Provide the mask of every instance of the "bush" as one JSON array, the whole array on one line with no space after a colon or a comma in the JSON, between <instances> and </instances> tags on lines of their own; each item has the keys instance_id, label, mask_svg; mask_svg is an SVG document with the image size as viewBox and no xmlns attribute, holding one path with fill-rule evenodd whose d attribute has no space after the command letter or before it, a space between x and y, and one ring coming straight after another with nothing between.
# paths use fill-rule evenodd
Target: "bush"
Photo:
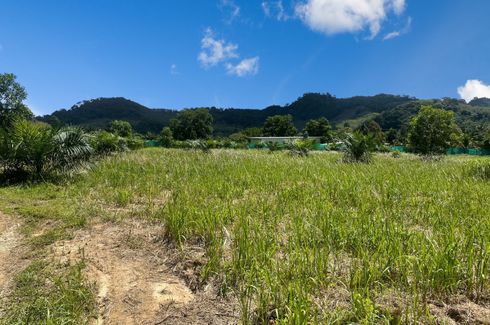
<instances>
[{"instance_id":1,"label":"bush","mask_svg":"<svg viewBox=\"0 0 490 325\"><path fill-rule=\"evenodd\" d=\"M125 139L106 131L100 131L95 134L92 140L92 144L94 148L96 153L100 155L103 155L115 152L122 152L128 150L127 143Z\"/></svg>"},{"instance_id":2,"label":"bush","mask_svg":"<svg viewBox=\"0 0 490 325\"><path fill-rule=\"evenodd\" d=\"M166 148L172 147L173 141L174 141L172 132L170 128L169 127L165 127L164 129L163 127L160 137L160 144L164 147L168 147Z\"/></svg>"},{"instance_id":3,"label":"bush","mask_svg":"<svg viewBox=\"0 0 490 325\"><path fill-rule=\"evenodd\" d=\"M0 129L0 168L8 180L24 180L27 178L32 178L36 179L57 174L65 174L80 169L90 158L93 150L89 142L88 136L79 128L70 127L57 130L46 124L24 120L17 120L7 129Z\"/></svg>"},{"instance_id":4,"label":"bush","mask_svg":"<svg viewBox=\"0 0 490 325\"><path fill-rule=\"evenodd\" d=\"M229 136L229 139L234 142L241 143L245 143L249 140L248 139L247 135L241 132L237 132L239 133L234 133Z\"/></svg>"},{"instance_id":5,"label":"bush","mask_svg":"<svg viewBox=\"0 0 490 325\"><path fill-rule=\"evenodd\" d=\"M145 144L144 140L141 139L133 136L127 139L126 140L127 145L128 149L133 150L138 150L144 148Z\"/></svg>"},{"instance_id":6,"label":"bush","mask_svg":"<svg viewBox=\"0 0 490 325\"><path fill-rule=\"evenodd\" d=\"M268 148L270 152L278 151L281 150L281 146L278 142L270 141L267 144L267 148Z\"/></svg>"},{"instance_id":7,"label":"bush","mask_svg":"<svg viewBox=\"0 0 490 325\"><path fill-rule=\"evenodd\" d=\"M396 150L392 152L392 157L395 158L400 158L401 156L401 152L397 150Z\"/></svg>"},{"instance_id":8,"label":"bush","mask_svg":"<svg viewBox=\"0 0 490 325\"><path fill-rule=\"evenodd\" d=\"M195 150L199 150L205 153L209 153L210 152L210 148L208 143L204 140L189 140L187 141L188 145L188 148Z\"/></svg>"},{"instance_id":9,"label":"bush","mask_svg":"<svg viewBox=\"0 0 490 325\"><path fill-rule=\"evenodd\" d=\"M371 135L366 135L359 132L355 132L347 137L345 141L344 156L344 162L363 162L367 163L371 161L372 155L372 151L374 151L376 144L374 140Z\"/></svg>"},{"instance_id":10,"label":"bush","mask_svg":"<svg viewBox=\"0 0 490 325\"><path fill-rule=\"evenodd\" d=\"M110 132L119 136L124 137L131 137L133 133L132 127L130 123L126 121L116 120L115 120L111 122L110 127Z\"/></svg>"},{"instance_id":11,"label":"bush","mask_svg":"<svg viewBox=\"0 0 490 325\"><path fill-rule=\"evenodd\" d=\"M292 143L290 149L290 155L295 156L304 157L308 156L309 152L312 148L312 142L308 140L297 140Z\"/></svg>"}]
</instances>

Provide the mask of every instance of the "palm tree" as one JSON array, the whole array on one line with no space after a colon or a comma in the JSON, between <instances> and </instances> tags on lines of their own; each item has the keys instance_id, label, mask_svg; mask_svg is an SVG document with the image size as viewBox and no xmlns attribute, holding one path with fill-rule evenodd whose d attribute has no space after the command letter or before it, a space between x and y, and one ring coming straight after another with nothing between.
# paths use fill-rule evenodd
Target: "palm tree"
<instances>
[{"instance_id":1,"label":"palm tree","mask_svg":"<svg viewBox=\"0 0 490 325\"><path fill-rule=\"evenodd\" d=\"M80 129L72 127L58 129L54 129L47 124L26 120L17 120L7 129L0 130L0 171L15 179L22 178L22 175L28 175L35 178L41 178L46 175L61 174L67 173L78 169L84 165L89 159L93 150L89 143L87 135Z\"/></svg>"}]
</instances>

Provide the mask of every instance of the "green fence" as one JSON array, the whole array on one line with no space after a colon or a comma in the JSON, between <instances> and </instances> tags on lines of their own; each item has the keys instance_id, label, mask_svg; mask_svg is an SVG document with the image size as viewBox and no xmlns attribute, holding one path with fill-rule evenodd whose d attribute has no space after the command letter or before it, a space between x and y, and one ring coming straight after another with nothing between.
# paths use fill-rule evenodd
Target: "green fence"
<instances>
[{"instance_id":1,"label":"green fence","mask_svg":"<svg viewBox=\"0 0 490 325\"><path fill-rule=\"evenodd\" d=\"M146 146L144 147L159 147L160 145L159 141L153 140L147 140L144 145Z\"/></svg>"},{"instance_id":2,"label":"green fence","mask_svg":"<svg viewBox=\"0 0 490 325\"><path fill-rule=\"evenodd\" d=\"M470 148L472 149L464 148L450 148L446 151L448 155L468 155L483 156L490 155L490 150L483 149L479 148ZM392 146L390 151L408 152L407 148L403 146Z\"/></svg>"},{"instance_id":3,"label":"green fence","mask_svg":"<svg viewBox=\"0 0 490 325\"><path fill-rule=\"evenodd\" d=\"M250 143L246 146L250 149L266 149L268 148L268 144L267 143L259 144L253 142L251 143ZM329 145L325 144L315 143L313 146L312 150L319 151L323 151L327 150L327 146ZM278 143L277 146L278 149L284 149L288 148L288 145L283 143Z\"/></svg>"},{"instance_id":4,"label":"green fence","mask_svg":"<svg viewBox=\"0 0 490 325\"><path fill-rule=\"evenodd\" d=\"M392 146L390 149L392 150L390 151L406 152L407 152L407 148L403 146Z\"/></svg>"}]
</instances>

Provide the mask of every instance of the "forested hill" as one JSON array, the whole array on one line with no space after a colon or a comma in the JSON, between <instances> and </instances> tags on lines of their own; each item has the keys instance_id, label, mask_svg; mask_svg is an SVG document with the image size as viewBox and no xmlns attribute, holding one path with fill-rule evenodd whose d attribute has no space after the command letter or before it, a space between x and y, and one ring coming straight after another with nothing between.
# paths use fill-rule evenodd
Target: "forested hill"
<instances>
[{"instance_id":1,"label":"forested hill","mask_svg":"<svg viewBox=\"0 0 490 325\"><path fill-rule=\"evenodd\" d=\"M224 135L249 127L260 127L268 116L289 114L293 115L295 123L300 129L307 120L324 116L334 123L358 118L370 113L383 111L414 100L413 98L389 95L381 95L366 97L356 97L341 99L336 98L328 94L308 93L289 105L283 106L273 106L262 109L221 109L213 107L208 108L215 121L215 134ZM135 130L142 133L151 132L160 132L178 112L174 110L162 109L151 109L137 103L124 98L100 98L82 102L69 109L61 109L50 115L43 116L40 119L52 124L59 123L63 125L79 125L89 129L105 128L112 120L124 120L130 122Z\"/></svg>"},{"instance_id":2,"label":"forested hill","mask_svg":"<svg viewBox=\"0 0 490 325\"><path fill-rule=\"evenodd\" d=\"M400 128L418 109L422 103L441 105L456 112L458 118L469 125L487 121L490 122L490 109L486 106L490 100L482 99L475 100L468 105L458 100L447 100L421 101L411 97L382 94L374 96L362 96L347 98L337 98L329 94L307 93L292 103L284 106L271 106L264 109L236 109L232 108L222 109L212 107L208 108L214 119L215 135L228 135L234 132L250 127L260 127L268 116L291 114L297 127L301 129L308 120L320 117L326 117L333 125L342 125L347 122L352 126L369 119L376 119L384 129L392 128ZM175 117L178 111L166 109L151 109L125 98L101 98L82 102L67 110L63 109L39 118L51 124L72 125L79 125L89 129L105 128L112 120L124 120L130 122L134 129L141 133L151 132L159 133L163 127L168 125L171 119Z\"/></svg>"}]
</instances>

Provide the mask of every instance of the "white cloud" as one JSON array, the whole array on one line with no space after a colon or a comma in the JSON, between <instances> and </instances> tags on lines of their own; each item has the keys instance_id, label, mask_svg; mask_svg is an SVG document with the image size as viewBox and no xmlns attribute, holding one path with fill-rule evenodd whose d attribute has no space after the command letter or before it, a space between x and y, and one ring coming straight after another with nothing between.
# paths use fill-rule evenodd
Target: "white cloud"
<instances>
[{"instance_id":1,"label":"white cloud","mask_svg":"<svg viewBox=\"0 0 490 325\"><path fill-rule=\"evenodd\" d=\"M382 23L386 20L387 16L390 12L400 15L404 12L406 5L405 0L302 0L295 8L296 14L305 24L313 30L329 35L341 33L355 33L363 31L368 28L370 32L370 39L376 37L380 31Z\"/></svg>"},{"instance_id":2,"label":"white cloud","mask_svg":"<svg viewBox=\"0 0 490 325\"><path fill-rule=\"evenodd\" d=\"M205 33L204 37L201 41L201 51L198 56L198 59L203 66L203 67L208 68L216 65L220 63L228 60L232 58L237 58L238 56L236 52L238 48L238 45L229 43L222 39L216 39L213 31L209 27Z\"/></svg>"},{"instance_id":3,"label":"white cloud","mask_svg":"<svg viewBox=\"0 0 490 325\"><path fill-rule=\"evenodd\" d=\"M468 80L464 86L458 88L458 93L462 99L463 99L467 102L469 102L476 98L490 98L490 85L486 85L486 84L479 80Z\"/></svg>"},{"instance_id":4,"label":"white cloud","mask_svg":"<svg viewBox=\"0 0 490 325\"><path fill-rule=\"evenodd\" d=\"M400 31L394 31L389 33L384 36L383 41L390 40L398 37L402 35L401 34Z\"/></svg>"},{"instance_id":5,"label":"white cloud","mask_svg":"<svg viewBox=\"0 0 490 325\"><path fill-rule=\"evenodd\" d=\"M220 0L219 5L218 5L220 9L228 15L227 20L226 18L226 23L231 24L235 19L239 17L241 12L241 8L233 1L235 0Z\"/></svg>"},{"instance_id":6,"label":"white cloud","mask_svg":"<svg viewBox=\"0 0 490 325\"><path fill-rule=\"evenodd\" d=\"M222 62L229 75L234 75L240 77L248 76L257 74L259 69L259 58L258 56L241 60L241 61L235 64L232 62L240 58L237 52L238 48L238 45L228 42L223 39L217 39L211 28L208 28L205 32L203 39L201 41L201 51L198 56L198 60L205 69L215 66ZM177 71L176 65L171 65L171 71Z\"/></svg>"},{"instance_id":7,"label":"white cloud","mask_svg":"<svg viewBox=\"0 0 490 325\"><path fill-rule=\"evenodd\" d=\"M392 3L393 8L396 14L399 15L403 13L406 7L406 5L405 0L393 0Z\"/></svg>"},{"instance_id":8,"label":"white cloud","mask_svg":"<svg viewBox=\"0 0 490 325\"><path fill-rule=\"evenodd\" d=\"M250 58L242 60L242 61L235 65L228 63L226 64L226 68L229 74L234 75L239 77L243 77L251 75L255 75L258 73L259 69L259 57L252 57L254 58Z\"/></svg>"},{"instance_id":9,"label":"white cloud","mask_svg":"<svg viewBox=\"0 0 490 325\"><path fill-rule=\"evenodd\" d=\"M281 0L277 0L273 1L263 1L261 5L264 13L266 17L272 17L280 21L285 21L290 19L291 18L286 12L284 8L283 1Z\"/></svg>"},{"instance_id":10,"label":"white cloud","mask_svg":"<svg viewBox=\"0 0 490 325\"><path fill-rule=\"evenodd\" d=\"M412 22L412 18L410 17L409 17L406 24L401 30L397 30L389 33L387 34L383 37L383 41L385 41L390 40L405 34L409 32L411 27Z\"/></svg>"}]
</instances>

